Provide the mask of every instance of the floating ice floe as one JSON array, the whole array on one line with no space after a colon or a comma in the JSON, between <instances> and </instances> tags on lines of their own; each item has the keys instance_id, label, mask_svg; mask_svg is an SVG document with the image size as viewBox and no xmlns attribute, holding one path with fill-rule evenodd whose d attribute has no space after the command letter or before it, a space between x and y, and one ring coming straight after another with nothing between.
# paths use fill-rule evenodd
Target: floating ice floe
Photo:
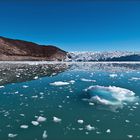
<instances>
[{"instance_id":1,"label":"floating ice floe","mask_svg":"<svg viewBox=\"0 0 140 140\"><path fill-rule=\"evenodd\" d=\"M28 88L30 86L25 85L21 86L24 88Z\"/></svg>"},{"instance_id":2,"label":"floating ice floe","mask_svg":"<svg viewBox=\"0 0 140 140\"><path fill-rule=\"evenodd\" d=\"M26 129L30 126L26 125L21 125L20 128L25 129Z\"/></svg>"},{"instance_id":3,"label":"floating ice floe","mask_svg":"<svg viewBox=\"0 0 140 140\"><path fill-rule=\"evenodd\" d=\"M114 78L118 76L117 74L110 74L109 76L112 78Z\"/></svg>"},{"instance_id":4,"label":"floating ice floe","mask_svg":"<svg viewBox=\"0 0 140 140\"><path fill-rule=\"evenodd\" d=\"M47 120L45 117L40 116L37 118L37 122L43 122Z\"/></svg>"},{"instance_id":5,"label":"floating ice floe","mask_svg":"<svg viewBox=\"0 0 140 140\"><path fill-rule=\"evenodd\" d=\"M93 103L109 106L113 111L113 109L116 110L118 108L123 108L124 105L128 105L125 103L134 103L138 101L139 99L140 98L136 97L134 92L127 89L113 86L106 87L102 86L95 85L97 86L91 86L84 91L87 91L89 93L90 97L89 102L95 102Z\"/></svg>"},{"instance_id":6,"label":"floating ice floe","mask_svg":"<svg viewBox=\"0 0 140 140\"><path fill-rule=\"evenodd\" d=\"M129 120L125 120L126 124L127 123L131 122Z\"/></svg>"},{"instance_id":7,"label":"floating ice floe","mask_svg":"<svg viewBox=\"0 0 140 140\"><path fill-rule=\"evenodd\" d=\"M95 130L95 127L90 125L90 124L86 126L86 129L89 131Z\"/></svg>"},{"instance_id":8,"label":"floating ice floe","mask_svg":"<svg viewBox=\"0 0 140 140\"><path fill-rule=\"evenodd\" d=\"M127 134L128 138L132 138L134 136L132 135L128 135Z\"/></svg>"},{"instance_id":9,"label":"floating ice floe","mask_svg":"<svg viewBox=\"0 0 140 140\"><path fill-rule=\"evenodd\" d=\"M50 85L55 86L60 86L69 85L71 83L67 82L57 81L58 82L50 83Z\"/></svg>"},{"instance_id":10,"label":"floating ice floe","mask_svg":"<svg viewBox=\"0 0 140 140\"><path fill-rule=\"evenodd\" d=\"M19 134L15 134L9 133L8 136L9 138L13 138L17 136Z\"/></svg>"},{"instance_id":11,"label":"floating ice floe","mask_svg":"<svg viewBox=\"0 0 140 140\"><path fill-rule=\"evenodd\" d=\"M76 121L80 124L83 124L85 122L82 120L78 120Z\"/></svg>"},{"instance_id":12,"label":"floating ice floe","mask_svg":"<svg viewBox=\"0 0 140 140\"><path fill-rule=\"evenodd\" d=\"M140 77L133 77L130 79L128 80L135 81L140 80Z\"/></svg>"},{"instance_id":13,"label":"floating ice floe","mask_svg":"<svg viewBox=\"0 0 140 140\"><path fill-rule=\"evenodd\" d=\"M62 121L63 120L54 116L53 119L53 121L57 123Z\"/></svg>"},{"instance_id":14,"label":"floating ice floe","mask_svg":"<svg viewBox=\"0 0 140 140\"><path fill-rule=\"evenodd\" d=\"M89 79L83 78L82 78L79 80L86 82L96 82L96 80Z\"/></svg>"},{"instance_id":15,"label":"floating ice floe","mask_svg":"<svg viewBox=\"0 0 140 140\"><path fill-rule=\"evenodd\" d=\"M48 137L47 132L45 129L42 135L42 138L45 139Z\"/></svg>"},{"instance_id":16,"label":"floating ice floe","mask_svg":"<svg viewBox=\"0 0 140 140\"><path fill-rule=\"evenodd\" d=\"M34 78L35 80L39 78L40 77L36 76Z\"/></svg>"},{"instance_id":17,"label":"floating ice floe","mask_svg":"<svg viewBox=\"0 0 140 140\"><path fill-rule=\"evenodd\" d=\"M39 123L38 121L32 121L31 123L36 126L40 124Z\"/></svg>"},{"instance_id":18,"label":"floating ice floe","mask_svg":"<svg viewBox=\"0 0 140 140\"><path fill-rule=\"evenodd\" d=\"M112 130L108 129L107 128L106 133L111 133L111 131Z\"/></svg>"},{"instance_id":19,"label":"floating ice floe","mask_svg":"<svg viewBox=\"0 0 140 140\"><path fill-rule=\"evenodd\" d=\"M71 80L68 82L74 84L76 82L73 80Z\"/></svg>"},{"instance_id":20,"label":"floating ice floe","mask_svg":"<svg viewBox=\"0 0 140 140\"><path fill-rule=\"evenodd\" d=\"M0 88L4 88L4 86L0 86Z\"/></svg>"}]
</instances>

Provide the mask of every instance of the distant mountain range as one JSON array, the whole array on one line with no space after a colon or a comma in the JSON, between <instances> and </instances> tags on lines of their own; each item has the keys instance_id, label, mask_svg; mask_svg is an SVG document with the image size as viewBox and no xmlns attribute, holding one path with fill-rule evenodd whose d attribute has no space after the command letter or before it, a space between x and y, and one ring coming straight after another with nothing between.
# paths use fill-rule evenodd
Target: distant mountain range
<instances>
[{"instance_id":1,"label":"distant mountain range","mask_svg":"<svg viewBox=\"0 0 140 140\"><path fill-rule=\"evenodd\" d=\"M64 51L54 46L48 45L47 46L43 45L39 45L35 43L30 42L21 40L16 40L3 37L0 37L0 60L2 61L6 61L13 60L11 61L26 60L37 60L42 61L40 60L54 61L58 60L59 61L65 60L66 56L67 53Z\"/></svg>"},{"instance_id":2,"label":"distant mountain range","mask_svg":"<svg viewBox=\"0 0 140 140\"><path fill-rule=\"evenodd\" d=\"M119 51L115 51L111 52L72 52L67 54L68 58L67 57L67 61L85 62L100 61L140 61L140 52L135 52Z\"/></svg>"},{"instance_id":3,"label":"distant mountain range","mask_svg":"<svg viewBox=\"0 0 140 140\"><path fill-rule=\"evenodd\" d=\"M31 42L20 40L11 39L3 37L0 37L0 61L63 61L70 62L68 61L79 62L83 62L102 61L140 61L140 52L133 52L123 51L105 52L67 52L55 46L49 45L41 45Z\"/></svg>"}]
</instances>

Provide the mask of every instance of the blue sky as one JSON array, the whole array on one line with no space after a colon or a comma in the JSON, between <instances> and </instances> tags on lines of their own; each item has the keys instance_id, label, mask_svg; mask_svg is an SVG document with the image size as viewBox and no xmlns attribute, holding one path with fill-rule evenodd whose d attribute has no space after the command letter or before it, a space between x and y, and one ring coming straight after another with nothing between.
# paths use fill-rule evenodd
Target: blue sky
<instances>
[{"instance_id":1,"label":"blue sky","mask_svg":"<svg viewBox=\"0 0 140 140\"><path fill-rule=\"evenodd\" d=\"M0 36L4 36L6 37L26 40L31 41L42 44L50 44L55 45L67 51L96 51L125 50L140 51L140 0L1 0L0 5Z\"/></svg>"}]
</instances>

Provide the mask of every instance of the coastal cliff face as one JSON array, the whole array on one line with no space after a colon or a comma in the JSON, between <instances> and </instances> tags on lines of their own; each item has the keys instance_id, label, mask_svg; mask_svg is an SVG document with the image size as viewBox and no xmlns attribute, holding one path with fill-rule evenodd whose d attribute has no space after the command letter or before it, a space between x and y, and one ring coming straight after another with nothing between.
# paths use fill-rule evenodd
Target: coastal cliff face
<instances>
[{"instance_id":1,"label":"coastal cliff face","mask_svg":"<svg viewBox=\"0 0 140 140\"><path fill-rule=\"evenodd\" d=\"M25 60L23 61L30 60L36 60L40 61L43 60L49 61L53 61L58 60L56 61L61 61L65 59L67 54L66 52L54 46L48 45L47 46L43 45L38 45L38 44L26 41L18 40L11 39L3 37L0 37L0 61L20 61Z\"/></svg>"}]
</instances>

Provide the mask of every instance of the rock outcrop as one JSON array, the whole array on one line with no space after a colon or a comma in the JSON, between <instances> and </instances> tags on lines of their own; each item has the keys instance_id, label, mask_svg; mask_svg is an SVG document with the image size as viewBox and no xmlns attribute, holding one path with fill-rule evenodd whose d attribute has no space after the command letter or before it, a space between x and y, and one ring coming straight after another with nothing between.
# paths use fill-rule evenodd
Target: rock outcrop
<instances>
[{"instance_id":1,"label":"rock outcrop","mask_svg":"<svg viewBox=\"0 0 140 140\"><path fill-rule=\"evenodd\" d=\"M61 61L65 59L67 54L66 52L54 46L48 45L47 46L43 45L39 45L35 43L30 42L21 40L16 40L3 37L0 37L0 61L30 61L34 60L39 61L45 60L43 61Z\"/></svg>"}]
</instances>

